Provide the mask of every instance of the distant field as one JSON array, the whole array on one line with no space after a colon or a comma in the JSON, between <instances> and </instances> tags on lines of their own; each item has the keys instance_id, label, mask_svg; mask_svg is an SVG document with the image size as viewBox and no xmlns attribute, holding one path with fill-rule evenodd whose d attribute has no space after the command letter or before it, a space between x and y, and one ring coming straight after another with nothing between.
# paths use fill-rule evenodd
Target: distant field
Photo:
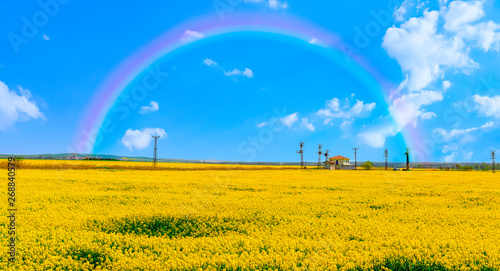
<instances>
[{"instance_id":1,"label":"distant field","mask_svg":"<svg viewBox=\"0 0 500 271\"><path fill-rule=\"evenodd\" d=\"M107 169L119 169L142 170L260 170L265 169L269 170L278 169L300 169L300 166L258 165L245 165L223 164L195 163L157 163L156 169L151 162L116 161L82 160L48 160L24 159L19 167L26 169ZM3 159L0 159L0 167L7 168L7 160Z\"/></svg>"},{"instance_id":2,"label":"distant field","mask_svg":"<svg viewBox=\"0 0 500 271\"><path fill-rule=\"evenodd\" d=\"M104 162L105 167L87 170L69 169L19 169L17 173L19 258L12 270L258 270L266 269L283 270L421 270L500 270L500 182L498 176L490 172L392 171L337 171L310 169L306 170L182 170L164 171L115 169L135 162ZM203 167L203 164L158 164L163 167ZM0 270L9 269L5 253L0 253ZM0 233L4 241L7 237L6 220L1 219ZM67 163L104 165L95 161L61 161ZM6 204L0 204L2 213L6 215ZM48 161L22 161L43 164ZM216 167L233 167L225 165L208 165Z\"/></svg>"}]
</instances>

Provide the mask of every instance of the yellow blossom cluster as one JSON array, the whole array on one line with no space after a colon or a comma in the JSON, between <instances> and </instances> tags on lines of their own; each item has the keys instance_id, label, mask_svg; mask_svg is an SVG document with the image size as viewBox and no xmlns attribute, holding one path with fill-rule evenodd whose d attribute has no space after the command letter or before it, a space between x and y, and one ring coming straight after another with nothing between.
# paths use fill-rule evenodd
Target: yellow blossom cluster
<instances>
[{"instance_id":1,"label":"yellow blossom cluster","mask_svg":"<svg viewBox=\"0 0 500 271\"><path fill-rule=\"evenodd\" d=\"M103 168L89 170L69 169L18 169L17 174L17 258L14 264L7 263L7 253L0 253L0 270L369 270L500 270L500 180L495 174L483 172L397 171L337 171L313 169L253 170L136 170ZM6 244L8 234L4 215L0 235ZM2 213L7 214L7 204L1 204Z\"/></svg>"}]
</instances>

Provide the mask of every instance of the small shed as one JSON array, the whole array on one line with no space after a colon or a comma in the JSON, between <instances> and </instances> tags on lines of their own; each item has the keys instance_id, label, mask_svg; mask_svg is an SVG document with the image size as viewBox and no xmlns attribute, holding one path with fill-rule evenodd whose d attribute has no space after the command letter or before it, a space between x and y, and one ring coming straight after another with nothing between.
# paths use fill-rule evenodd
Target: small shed
<instances>
[{"instance_id":1,"label":"small shed","mask_svg":"<svg viewBox=\"0 0 500 271\"><path fill-rule=\"evenodd\" d=\"M338 156L332 157L325 163L325 168L328 169L332 170L351 169L355 169L355 166L352 164L350 164L350 159L339 155Z\"/></svg>"}]
</instances>

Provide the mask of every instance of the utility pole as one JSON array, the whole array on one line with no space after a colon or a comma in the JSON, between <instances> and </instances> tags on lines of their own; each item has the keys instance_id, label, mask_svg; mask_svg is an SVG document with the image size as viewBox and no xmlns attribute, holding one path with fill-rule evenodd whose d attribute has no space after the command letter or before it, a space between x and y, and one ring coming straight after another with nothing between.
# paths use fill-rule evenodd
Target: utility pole
<instances>
[{"instance_id":1,"label":"utility pole","mask_svg":"<svg viewBox=\"0 0 500 271\"><path fill-rule=\"evenodd\" d=\"M405 154L407 157L406 169L408 172L409 168L409 162L410 148L406 148L406 150Z\"/></svg>"},{"instance_id":2,"label":"utility pole","mask_svg":"<svg viewBox=\"0 0 500 271\"><path fill-rule=\"evenodd\" d=\"M387 170L388 166L388 157L389 157L388 153L388 149L386 148L384 152L385 162L385 170Z\"/></svg>"},{"instance_id":3,"label":"utility pole","mask_svg":"<svg viewBox=\"0 0 500 271\"><path fill-rule=\"evenodd\" d=\"M297 151L297 153L301 155L301 168L304 168L303 152L303 150L304 142L300 142L300 151Z\"/></svg>"},{"instance_id":4,"label":"utility pole","mask_svg":"<svg viewBox=\"0 0 500 271\"><path fill-rule=\"evenodd\" d=\"M154 148L154 158L153 163L154 167L156 167L157 159L157 139L161 137L159 136L151 136L153 137L155 141Z\"/></svg>"},{"instance_id":5,"label":"utility pole","mask_svg":"<svg viewBox=\"0 0 500 271\"><path fill-rule=\"evenodd\" d=\"M329 150L326 150L324 155L325 157L325 165L327 161L328 163Z\"/></svg>"},{"instance_id":6,"label":"utility pole","mask_svg":"<svg viewBox=\"0 0 500 271\"><path fill-rule=\"evenodd\" d=\"M321 158L322 152L321 150L323 145L322 144L318 144L319 151L318 152L319 157L318 160L318 167L322 166L321 165Z\"/></svg>"},{"instance_id":7,"label":"utility pole","mask_svg":"<svg viewBox=\"0 0 500 271\"><path fill-rule=\"evenodd\" d=\"M355 170L357 170L357 150L360 148L351 148L354 150L355 158Z\"/></svg>"},{"instance_id":8,"label":"utility pole","mask_svg":"<svg viewBox=\"0 0 500 271\"><path fill-rule=\"evenodd\" d=\"M495 173L495 157L496 159L495 155L495 151L493 151L495 150L491 151L492 167L492 172Z\"/></svg>"}]
</instances>

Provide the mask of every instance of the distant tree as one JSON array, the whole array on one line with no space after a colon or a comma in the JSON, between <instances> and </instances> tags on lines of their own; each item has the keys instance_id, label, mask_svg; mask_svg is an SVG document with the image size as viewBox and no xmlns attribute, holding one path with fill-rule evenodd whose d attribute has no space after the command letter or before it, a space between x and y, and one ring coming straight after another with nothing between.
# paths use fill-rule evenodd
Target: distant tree
<instances>
[{"instance_id":1,"label":"distant tree","mask_svg":"<svg viewBox=\"0 0 500 271\"><path fill-rule=\"evenodd\" d=\"M373 163L369 161L364 162L366 163L361 164L361 167L365 169L365 170L369 170L373 167Z\"/></svg>"},{"instance_id":2,"label":"distant tree","mask_svg":"<svg viewBox=\"0 0 500 271\"><path fill-rule=\"evenodd\" d=\"M471 166L461 166L460 169L462 171L472 171L474 168Z\"/></svg>"},{"instance_id":3,"label":"distant tree","mask_svg":"<svg viewBox=\"0 0 500 271\"><path fill-rule=\"evenodd\" d=\"M490 167L489 166L486 166L482 167L482 170L485 171L489 171L490 169Z\"/></svg>"}]
</instances>

